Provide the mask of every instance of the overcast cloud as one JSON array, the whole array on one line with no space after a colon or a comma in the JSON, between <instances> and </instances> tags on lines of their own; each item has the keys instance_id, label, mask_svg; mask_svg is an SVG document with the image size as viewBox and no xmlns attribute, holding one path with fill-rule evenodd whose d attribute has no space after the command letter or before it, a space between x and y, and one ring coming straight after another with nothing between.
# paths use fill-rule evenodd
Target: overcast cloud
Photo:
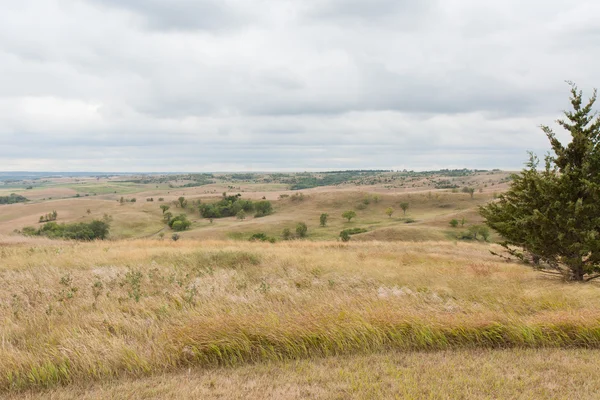
<instances>
[{"instance_id":1,"label":"overcast cloud","mask_svg":"<svg viewBox=\"0 0 600 400\"><path fill-rule=\"evenodd\" d=\"M600 1L541 0L492 2L475 0L21 0L1 2L0 11L0 170L147 171L306 170L361 168L426 169L449 168L521 168L529 149L543 154L549 146L538 125L552 123L568 105L566 79L575 81L588 95L600 82Z\"/></svg>"}]
</instances>

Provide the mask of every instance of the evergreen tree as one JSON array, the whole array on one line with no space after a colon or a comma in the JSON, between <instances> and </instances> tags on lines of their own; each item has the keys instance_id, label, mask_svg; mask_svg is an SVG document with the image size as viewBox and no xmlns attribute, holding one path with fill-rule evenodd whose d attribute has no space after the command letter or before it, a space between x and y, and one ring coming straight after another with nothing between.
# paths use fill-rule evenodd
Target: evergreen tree
<instances>
[{"instance_id":1,"label":"evergreen tree","mask_svg":"<svg viewBox=\"0 0 600 400\"><path fill-rule=\"evenodd\" d=\"M534 154L530 153L530 159L522 173L513 175L510 189L495 202L480 208L481 215L486 218L487 225L499 232L505 239L503 245L510 254L528 262L533 262L537 268L561 273L566 279L578 281L588 280L600 277L600 116L592 110L596 99L596 89L587 103L583 104L582 94L573 83L569 82L571 89L571 103L573 110L564 112L565 118L556 122L571 135L572 141L565 146L557 138L554 132L547 126L541 127L549 139L553 153L546 156L544 170L538 170L539 160Z\"/></svg>"}]
</instances>

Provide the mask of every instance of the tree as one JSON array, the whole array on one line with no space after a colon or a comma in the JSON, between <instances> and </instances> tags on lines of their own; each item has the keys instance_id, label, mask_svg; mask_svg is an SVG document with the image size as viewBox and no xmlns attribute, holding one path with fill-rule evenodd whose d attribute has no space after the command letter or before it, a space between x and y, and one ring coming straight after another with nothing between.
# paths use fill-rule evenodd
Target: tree
<instances>
[{"instance_id":1,"label":"tree","mask_svg":"<svg viewBox=\"0 0 600 400\"><path fill-rule=\"evenodd\" d=\"M320 216L320 225L321 227L325 227L327 223L328 215L327 213L322 213Z\"/></svg>"},{"instance_id":2,"label":"tree","mask_svg":"<svg viewBox=\"0 0 600 400\"><path fill-rule=\"evenodd\" d=\"M470 195L471 199L473 199L475 190L475 188L471 187L469 187L467 191Z\"/></svg>"},{"instance_id":3,"label":"tree","mask_svg":"<svg viewBox=\"0 0 600 400\"><path fill-rule=\"evenodd\" d=\"M357 215L355 211L349 210L347 211L345 211L342 215L342 217L348 220L349 223L353 217L354 219Z\"/></svg>"},{"instance_id":4,"label":"tree","mask_svg":"<svg viewBox=\"0 0 600 400\"><path fill-rule=\"evenodd\" d=\"M403 211L404 215L405 217L406 215L406 213L409 208L409 203L407 202L403 202L399 204L401 205L400 206Z\"/></svg>"},{"instance_id":5,"label":"tree","mask_svg":"<svg viewBox=\"0 0 600 400\"><path fill-rule=\"evenodd\" d=\"M239 220L245 220L246 218L246 212L245 214L244 210L240 210L236 215L236 218Z\"/></svg>"},{"instance_id":6,"label":"tree","mask_svg":"<svg viewBox=\"0 0 600 400\"><path fill-rule=\"evenodd\" d=\"M296 225L296 233L298 237L303 238L307 236L307 229L308 231L307 225L303 222L301 222Z\"/></svg>"},{"instance_id":7,"label":"tree","mask_svg":"<svg viewBox=\"0 0 600 400\"><path fill-rule=\"evenodd\" d=\"M160 205L160 207L162 211L163 214L170 209L170 206L166 205Z\"/></svg>"},{"instance_id":8,"label":"tree","mask_svg":"<svg viewBox=\"0 0 600 400\"><path fill-rule=\"evenodd\" d=\"M185 198L185 197L182 196L178 198L179 207L180 206L183 210L186 207L188 202L187 201Z\"/></svg>"},{"instance_id":9,"label":"tree","mask_svg":"<svg viewBox=\"0 0 600 400\"><path fill-rule=\"evenodd\" d=\"M391 207L389 207L385 210L386 216L387 214L389 218L391 218L395 210Z\"/></svg>"},{"instance_id":10,"label":"tree","mask_svg":"<svg viewBox=\"0 0 600 400\"><path fill-rule=\"evenodd\" d=\"M180 235L178 233L174 233L171 238L172 238L173 241L178 241L180 239Z\"/></svg>"},{"instance_id":11,"label":"tree","mask_svg":"<svg viewBox=\"0 0 600 400\"><path fill-rule=\"evenodd\" d=\"M570 100L573 110L563 112L566 118L556 122L571 135L571 142L565 146L557 138L554 132L547 126L541 127L550 142L552 152L545 157L545 167L538 171L539 160L532 152L524 170L519 174L513 174L510 189L499 196L499 200L479 208L489 227L496 230L505 240L502 244L508 253L526 262L533 262L536 268L562 274L567 280L582 281L600 278L600 117L593 109L597 93L595 89L591 98L584 104L582 92L570 81L571 91Z\"/></svg>"},{"instance_id":12,"label":"tree","mask_svg":"<svg viewBox=\"0 0 600 400\"><path fill-rule=\"evenodd\" d=\"M163 214L163 220L168 224L169 224L173 215L171 212L165 212L167 213Z\"/></svg>"}]
</instances>

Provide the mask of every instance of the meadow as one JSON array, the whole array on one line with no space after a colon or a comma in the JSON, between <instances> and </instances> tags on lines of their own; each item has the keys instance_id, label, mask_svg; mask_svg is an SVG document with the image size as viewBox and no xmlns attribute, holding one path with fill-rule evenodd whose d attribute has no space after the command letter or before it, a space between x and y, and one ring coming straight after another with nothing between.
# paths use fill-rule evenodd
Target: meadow
<instances>
[{"instance_id":1,"label":"meadow","mask_svg":"<svg viewBox=\"0 0 600 400\"><path fill-rule=\"evenodd\" d=\"M445 190L431 190L340 187L307 189L302 200L281 196L285 191L252 191L249 183L242 197L257 199L271 195L276 213L262 218L206 220L188 210L193 226L174 242L162 222L159 203L141 201L147 193L137 194L138 202L121 204L114 198L83 197L0 206L0 297L0 393L9 398L423 398L595 398L600 382L595 376L600 339L600 294L597 283L573 284L491 255L495 240L460 240L458 233L480 222L476 207L494 198L491 187L473 195ZM109 212L115 222L112 240L89 242L63 241L17 235L10 229L32 219L50 206L69 222ZM216 200L216 187L162 193L166 202L183 192L189 199ZM281 240L281 230L304 220L309 226L307 239ZM353 227L367 230L345 243L338 239L339 230ZM257 231L277 238L276 243L247 241ZM342 210L355 209L358 217L349 222L340 217ZM328 225L319 227L319 214L330 213ZM450 227L450 219L465 219L465 226ZM411 203L406 216L398 206L401 201ZM389 206L396 209L391 218L384 213Z\"/></svg>"}]
</instances>

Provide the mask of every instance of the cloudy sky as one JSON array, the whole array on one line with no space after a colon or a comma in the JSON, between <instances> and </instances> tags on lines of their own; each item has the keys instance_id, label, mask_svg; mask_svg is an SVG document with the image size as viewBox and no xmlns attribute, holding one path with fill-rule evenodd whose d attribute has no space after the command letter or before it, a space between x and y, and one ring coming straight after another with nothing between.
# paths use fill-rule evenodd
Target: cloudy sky
<instances>
[{"instance_id":1,"label":"cloudy sky","mask_svg":"<svg viewBox=\"0 0 600 400\"><path fill-rule=\"evenodd\" d=\"M0 170L91 171L151 171L310 170L362 168L426 169L449 168L521 168L528 149L542 153L549 147L539 125L552 123L569 104L567 80L573 80L587 93L600 84L600 2L593 0L508 0L502 1L456 0L4 0L0 6Z\"/></svg>"}]
</instances>

